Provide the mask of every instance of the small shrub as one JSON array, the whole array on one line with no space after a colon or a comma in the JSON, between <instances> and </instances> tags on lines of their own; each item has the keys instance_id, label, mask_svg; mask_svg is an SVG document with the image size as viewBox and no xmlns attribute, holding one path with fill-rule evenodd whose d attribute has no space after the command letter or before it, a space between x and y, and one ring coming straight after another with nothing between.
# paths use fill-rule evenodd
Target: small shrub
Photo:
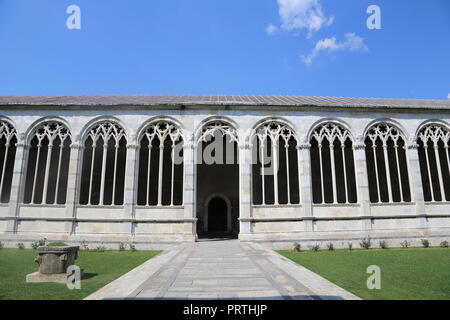
<instances>
[{"instance_id":1,"label":"small shrub","mask_svg":"<svg viewBox=\"0 0 450 320\"><path fill-rule=\"evenodd\" d=\"M80 242L80 246L81 246L83 250L89 250L89 248L88 244L86 240L84 240Z\"/></svg>"},{"instance_id":2,"label":"small shrub","mask_svg":"<svg viewBox=\"0 0 450 320\"><path fill-rule=\"evenodd\" d=\"M34 250L38 250L36 249L41 246L45 246L46 243L44 239L40 240L36 242L33 242L31 245L31 246Z\"/></svg>"},{"instance_id":3,"label":"small shrub","mask_svg":"<svg viewBox=\"0 0 450 320\"><path fill-rule=\"evenodd\" d=\"M132 252L137 251L134 243L131 243L130 242L129 247Z\"/></svg>"},{"instance_id":4,"label":"small shrub","mask_svg":"<svg viewBox=\"0 0 450 320\"><path fill-rule=\"evenodd\" d=\"M387 241L383 240L379 242L379 244L380 248L384 249L388 249L389 247Z\"/></svg>"},{"instance_id":5,"label":"small shrub","mask_svg":"<svg viewBox=\"0 0 450 320\"><path fill-rule=\"evenodd\" d=\"M311 251L317 252L317 250L318 252L320 248L320 244L316 244L312 246L311 247Z\"/></svg>"},{"instance_id":6,"label":"small shrub","mask_svg":"<svg viewBox=\"0 0 450 320\"><path fill-rule=\"evenodd\" d=\"M18 243L17 245L18 249L22 250L25 249L25 245L22 243Z\"/></svg>"},{"instance_id":7,"label":"small shrub","mask_svg":"<svg viewBox=\"0 0 450 320\"><path fill-rule=\"evenodd\" d=\"M329 251L334 251L334 247L333 243L329 242L331 243L327 243L327 247Z\"/></svg>"},{"instance_id":8,"label":"small shrub","mask_svg":"<svg viewBox=\"0 0 450 320\"><path fill-rule=\"evenodd\" d=\"M425 248L429 248L430 244L429 240L425 239L421 239L422 246Z\"/></svg>"},{"instance_id":9,"label":"small shrub","mask_svg":"<svg viewBox=\"0 0 450 320\"><path fill-rule=\"evenodd\" d=\"M301 250L301 245L298 243L296 241L293 245L293 251L296 252L300 252Z\"/></svg>"},{"instance_id":10,"label":"small shrub","mask_svg":"<svg viewBox=\"0 0 450 320\"><path fill-rule=\"evenodd\" d=\"M442 241L440 244L440 247L443 248L449 248L449 242L445 240L446 241ZM1 248L1 242L0 244L0 250Z\"/></svg>"},{"instance_id":11,"label":"small shrub","mask_svg":"<svg viewBox=\"0 0 450 320\"><path fill-rule=\"evenodd\" d=\"M364 238L360 243L360 247L365 249L368 250L371 248L372 244L370 237L366 237L368 238Z\"/></svg>"},{"instance_id":12,"label":"small shrub","mask_svg":"<svg viewBox=\"0 0 450 320\"><path fill-rule=\"evenodd\" d=\"M119 242L118 247L119 245L119 251L125 251L126 249L126 244L122 242Z\"/></svg>"},{"instance_id":13,"label":"small shrub","mask_svg":"<svg viewBox=\"0 0 450 320\"><path fill-rule=\"evenodd\" d=\"M404 241L400 243L403 249L404 248L408 248L410 246L410 242L409 242L406 240L404 240Z\"/></svg>"},{"instance_id":14,"label":"small shrub","mask_svg":"<svg viewBox=\"0 0 450 320\"><path fill-rule=\"evenodd\" d=\"M353 243L352 242L348 242L348 245L347 243L349 251L352 251L353 249Z\"/></svg>"},{"instance_id":15,"label":"small shrub","mask_svg":"<svg viewBox=\"0 0 450 320\"><path fill-rule=\"evenodd\" d=\"M3 249L3 244L0 240L0 250Z\"/></svg>"},{"instance_id":16,"label":"small shrub","mask_svg":"<svg viewBox=\"0 0 450 320\"><path fill-rule=\"evenodd\" d=\"M62 242L56 242L52 243L50 243L46 246L54 247L59 246L68 246L66 243Z\"/></svg>"},{"instance_id":17,"label":"small shrub","mask_svg":"<svg viewBox=\"0 0 450 320\"><path fill-rule=\"evenodd\" d=\"M94 249L99 252L103 252L106 251L106 247L101 244L99 245Z\"/></svg>"}]
</instances>

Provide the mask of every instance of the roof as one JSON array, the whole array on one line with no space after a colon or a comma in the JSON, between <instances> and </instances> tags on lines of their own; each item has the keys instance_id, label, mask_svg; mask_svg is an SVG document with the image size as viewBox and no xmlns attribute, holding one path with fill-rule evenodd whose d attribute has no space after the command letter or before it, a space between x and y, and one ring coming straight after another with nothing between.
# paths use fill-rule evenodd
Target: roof
<instances>
[{"instance_id":1,"label":"roof","mask_svg":"<svg viewBox=\"0 0 450 320\"><path fill-rule=\"evenodd\" d=\"M275 106L298 107L331 107L348 108L352 107L359 108L405 108L428 109L450 109L450 100L392 99L368 98L324 97L302 96L247 95L69 95L65 96L0 96L0 106L74 106L78 107L107 106L197 106Z\"/></svg>"}]
</instances>

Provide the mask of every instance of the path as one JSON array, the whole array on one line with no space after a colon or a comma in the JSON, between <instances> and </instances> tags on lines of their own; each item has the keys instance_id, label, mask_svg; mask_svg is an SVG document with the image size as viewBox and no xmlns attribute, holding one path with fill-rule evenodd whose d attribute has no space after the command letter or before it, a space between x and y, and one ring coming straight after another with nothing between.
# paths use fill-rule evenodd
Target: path
<instances>
[{"instance_id":1,"label":"path","mask_svg":"<svg viewBox=\"0 0 450 320\"><path fill-rule=\"evenodd\" d=\"M275 252L253 243L242 243L237 240L224 240L220 241L202 241L195 243L186 243L172 247L91 295L87 299L282 299L286 300L337 299L358 299L357 297L310 271L281 256Z\"/></svg>"}]
</instances>

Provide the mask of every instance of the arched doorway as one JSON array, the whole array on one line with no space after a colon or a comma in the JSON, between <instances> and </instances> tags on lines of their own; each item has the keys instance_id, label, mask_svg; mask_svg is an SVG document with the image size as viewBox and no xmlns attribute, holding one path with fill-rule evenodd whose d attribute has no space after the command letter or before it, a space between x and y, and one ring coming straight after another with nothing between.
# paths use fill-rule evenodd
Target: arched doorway
<instances>
[{"instance_id":1,"label":"arched doorway","mask_svg":"<svg viewBox=\"0 0 450 320\"><path fill-rule=\"evenodd\" d=\"M237 132L234 127L221 121L206 122L201 128L199 133L196 137L196 151L195 155L196 167L196 194L197 228L200 237L204 237L208 238L210 233L225 233L233 237L238 234L239 230L239 153Z\"/></svg>"},{"instance_id":2,"label":"arched doorway","mask_svg":"<svg viewBox=\"0 0 450 320\"><path fill-rule=\"evenodd\" d=\"M231 202L225 195L221 194L213 194L207 198L205 203L204 216L204 232L229 232L232 230L231 223Z\"/></svg>"}]
</instances>

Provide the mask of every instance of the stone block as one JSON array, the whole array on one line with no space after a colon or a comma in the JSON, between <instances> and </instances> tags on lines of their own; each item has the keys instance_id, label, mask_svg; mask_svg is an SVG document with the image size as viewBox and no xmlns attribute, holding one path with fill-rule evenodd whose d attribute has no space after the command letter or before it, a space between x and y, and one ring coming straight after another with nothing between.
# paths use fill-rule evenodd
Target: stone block
<instances>
[{"instance_id":1,"label":"stone block","mask_svg":"<svg viewBox=\"0 0 450 320\"><path fill-rule=\"evenodd\" d=\"M48 274L42 274L38 272L33 272L35 273L28 274L26 277L26 282L29 283L44 283L48 282L59 283L67 283L67 279L71 274L70 273ZM81 270L81 279L83 278L84 274L83 270Z\"/></svg>"}]
</instances>

